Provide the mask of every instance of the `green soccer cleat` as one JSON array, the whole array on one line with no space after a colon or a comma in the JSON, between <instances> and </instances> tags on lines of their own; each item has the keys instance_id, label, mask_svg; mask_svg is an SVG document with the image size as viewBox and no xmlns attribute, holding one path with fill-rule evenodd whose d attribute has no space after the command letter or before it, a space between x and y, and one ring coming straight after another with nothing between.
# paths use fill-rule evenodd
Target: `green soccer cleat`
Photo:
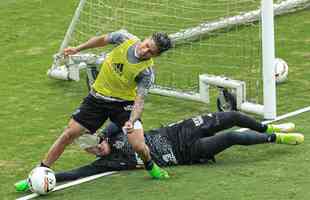
<instances>
[{"instance_id":1,"label":"green soccer cleat","mask_svg":"<svg viewBox=\"0 0 310 200\"><path fill-rule=\"evenodd\" d=\"M291 132L295 130L295 124L290 122L289 123L277 124L278 125L273 124L269 124L266 132L269 134L280 132L281 133L287 133Z\"/></svg>"},{"instance_id":2,"label":"green soccer cleat","mask_svg":"<svg viewBox=\"0 0 310 200\"><path fill-rule=\"evenodd\" d=\"M162 169L157 165L154 162L153 167L152 169L148 171L151 177L155 179L168 179L169 177L169 176L168 172Z\"/></svg>"},{"instance_id":3,"label":"green soccer cleat","mask_svg":"<svg viewBox=\"0 0 310 200\"><path fill-rule=\"evenodd\" d=\"M284 144L295 145L302 144L304 141L304 135L299 133L287 133L289 134L281 133L275 133L276 137L276 143L279 144Z\"/></svg>"},{"instance_id":4,"label":"green soccer cleat","mask_svg":"<svg viewBox=\"0 0 310 200\"><path fill-rule=\"evenodd\" d=\"M30 188L27 180L25 179L26 180L22 180L14 184L16 191L20 192L29 190Z\"/></svg>"}]
</instances>

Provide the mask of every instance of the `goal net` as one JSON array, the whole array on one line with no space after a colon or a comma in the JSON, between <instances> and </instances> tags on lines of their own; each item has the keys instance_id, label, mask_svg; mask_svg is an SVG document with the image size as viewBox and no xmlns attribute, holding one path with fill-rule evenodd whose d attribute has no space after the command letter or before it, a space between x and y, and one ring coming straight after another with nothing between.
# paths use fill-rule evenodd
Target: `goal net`
<instances>
[{"instance_id":1,"label":"goal net","mask_svg":"<svg viewBox=\"0 0 310 200\"><path fill-rule=\"evenodd\" d=\"M193 95L193 99L204 101L199 93L199 74L209 74L228 77L235 80L239 80L245 83L243 94L247 101L259 105L264 105L266 100L264 96L263 60L261 9L262 0L176 0L172 1L166 0L146 0L142 1L136 0L81 0L59 51L68 46L75 46L86 41L93 36L124 29L142 39L157 31L167 32L174 41L175 47L171 50L156 59L156 85L153 91L160 94L173 95L186 98ZM310 0L287 0L285 1L275 1L273 13L279 17L275 22L276 26L276 57L280 57L288 62L291 71L296 65L301 71L303 66L297 66L299 61L291 55L290 47L295 45L294 41L301 45L296 45L297 52L307 36L299 37L296 28L303 32L303 22L294 20L296 16L302 18L302 12L309 7ZM277 99L281 99L279 112L286 112L283 106L283 102L290 93L282 94L296 81L291 81L293 77L306 79L301 75L290 71L289 78L289 83L279 86L280 90L277 94ZM93 49L82 53L99 54L103 52L109 52L113 47L109 46L102 49ZM217 91L210 94L211 99L217 97ZM59 63L55 61L53 68L57 68ZM289 32L297 33L294 37ZM273 96L273 90L269 93Z\"/></svg>"}]
</instances>

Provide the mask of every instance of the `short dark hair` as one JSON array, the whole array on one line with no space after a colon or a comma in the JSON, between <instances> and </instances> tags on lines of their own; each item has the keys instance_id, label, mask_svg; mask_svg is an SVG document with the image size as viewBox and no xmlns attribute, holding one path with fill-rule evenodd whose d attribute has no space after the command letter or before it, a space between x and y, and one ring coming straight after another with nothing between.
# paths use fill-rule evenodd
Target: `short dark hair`
<instances>
[{"instance_id":1,"label":"short dark hair","mask_svg":"<svg viewBox=\"0 0 310 200\"><path fill-rule=\"evenodd\" d=\"M167 33L159 32L155 32L154 34L153 32L152 38L156 45L159 51L159 54L164 53L162 52L166 51L172 47L172 43L170 38L169 37Z\"/></svg>"}]
</instances>

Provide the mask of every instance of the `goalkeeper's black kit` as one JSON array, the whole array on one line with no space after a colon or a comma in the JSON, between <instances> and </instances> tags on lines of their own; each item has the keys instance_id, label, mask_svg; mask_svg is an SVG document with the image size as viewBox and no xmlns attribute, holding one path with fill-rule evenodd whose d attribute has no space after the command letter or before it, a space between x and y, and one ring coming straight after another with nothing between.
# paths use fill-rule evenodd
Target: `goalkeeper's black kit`
<instances>
[{"instance_id":1,"label":"goalkeeper's black kit","mask_svg":"<svg viewBox=\"0 0 310 200\"><path fill-rule=\"evenodd\" d=\"M267 130L267 126L255 121L254 119L238 112L223 112L199 116L146 132L145 137L146 143L150 149L151 155L154 161L161 166L182 165L206 162L209 160L214 160L214 156L218 153L233 145L249 145L274 142L275 138L274 134L268 135L263 133ZM104 157L98 157L95 161L88 165L69 171L56 174L57 182L72 180L108 171L135 169L139 165L144 163L138 157L128 142L127 136L122 133L115 125L111 124L106 130L106 136L111 147L111 154ZM239 132L235 131L219 132L234 126L245 127L255 131Z\"/></svg>"}]
</instances>

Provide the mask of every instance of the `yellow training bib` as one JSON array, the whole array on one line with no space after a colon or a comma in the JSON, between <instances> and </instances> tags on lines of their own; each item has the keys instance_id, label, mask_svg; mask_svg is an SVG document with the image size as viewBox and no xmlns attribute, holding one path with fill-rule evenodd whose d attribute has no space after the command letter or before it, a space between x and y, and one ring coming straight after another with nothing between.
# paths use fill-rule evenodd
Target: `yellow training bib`
<instances>
[{"instance_id":1,"label":"yellow training bib","mask_svg":"<svg viewBox=\"0 0 310 200\"><path fill-rule=\"evenodd\" d=\"M94 83L92 87L98 92L103 95L108 96L114 97L130 101L135 99L136 95L136 89L137 85L135 79L140 72L153 65L153 61L151 57L151 59L134 64L130 63L127 58L128 48L137 42L137 40L131 39L124 42L112 50L107 57L102 65L100 72Z\"/></svg>"}]
</instances>

